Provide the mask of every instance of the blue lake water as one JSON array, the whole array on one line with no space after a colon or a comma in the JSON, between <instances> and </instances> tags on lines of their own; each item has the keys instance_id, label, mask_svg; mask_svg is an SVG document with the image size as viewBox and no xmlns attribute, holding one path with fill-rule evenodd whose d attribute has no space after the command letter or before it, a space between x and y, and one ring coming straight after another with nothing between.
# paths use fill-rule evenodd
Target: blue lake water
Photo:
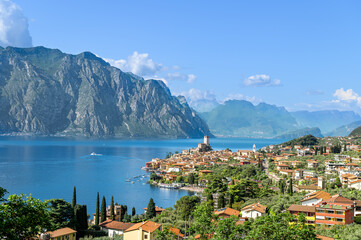
<instances>
[{"instance_id":1,"label":"blue lake water","mask_svg":"<svg viewBox=\"0 0 361 240\"><path fill-rule=\"evenodd\" d=\"M17 194L24 193L40 199L63 198L71 203L73 187L77 187L77 202L81 204L87 204L89 213L95 212L96 196L99 191L100 197L105 196L108 205L113 194L114 201L120 204L126 204L130 210L134 205L138 214L143 212L143 208L147 206L150 196L154 199L157 206L165 208L173 206L177 200L183 196L193 194L186 191L163 189L144 184L149 178L137 181L133 184L125 181L135 176L147 174L140 168L153 158L164 158L167 152L173 152L196 147L198 142L202 142L202 139L152 140L96 140L77 138L43 137L0 137L0 186L8 190L9 194ZM281 143L283 140L265 139L221 138L210 139L211 146L216 150L228 148L233 150L244 149L252 149L253 143L259 148L267 145ZM92 152L102 155L91 156Z\"/></svg>"}]
</instances>

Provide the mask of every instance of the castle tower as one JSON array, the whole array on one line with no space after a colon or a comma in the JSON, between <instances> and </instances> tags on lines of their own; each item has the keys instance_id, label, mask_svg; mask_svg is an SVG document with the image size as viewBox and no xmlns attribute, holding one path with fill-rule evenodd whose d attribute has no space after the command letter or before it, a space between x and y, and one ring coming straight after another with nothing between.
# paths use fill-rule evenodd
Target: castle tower
<instances>
[{"instance_id":1,"label":"castle tower","mask_svg":"<svg viewBox=\"0 0 361 240\"><path fill-rule=\"evenodd\" d=\"M254 143L253 148L253 152L256 153L256 145Z\"/></svg>"},{"instance_id":2,"label":"castle tower","mask_svg":"<svg viewBox=\"0 0 361 240\"><path fill-rule=\"evenodd\" d=\"M208 147L209 145L209 136L204 136L204 145L205 143Z\"/></svg>"},{"instance_id":3,"label":"castle tower","mask_svg":"<svg viewBox=\"0 0 361 240\"><path fill-rule=\"evenodd\" d=\"M318 186L322 189L326 188L325 187L325 181L324 177L320 176L319 178L318 176Z\"/></svg>"}]
</instances>

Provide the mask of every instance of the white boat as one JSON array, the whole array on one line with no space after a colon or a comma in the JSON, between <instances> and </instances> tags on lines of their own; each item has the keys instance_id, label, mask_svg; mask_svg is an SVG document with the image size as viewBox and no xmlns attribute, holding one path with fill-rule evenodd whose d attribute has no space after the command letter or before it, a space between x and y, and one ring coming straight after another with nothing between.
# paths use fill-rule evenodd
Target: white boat
<instances>
[{"instance_id":1,"label":"white boat","mask_svg":"<svg viewBox=\"0 0 361 240\"><path fill-rule=\"evenodd\" d=\"M93 152L89 155L94 156L102 156L102 154L98 154L94 152Z\"/></svg>"}]
</instances>

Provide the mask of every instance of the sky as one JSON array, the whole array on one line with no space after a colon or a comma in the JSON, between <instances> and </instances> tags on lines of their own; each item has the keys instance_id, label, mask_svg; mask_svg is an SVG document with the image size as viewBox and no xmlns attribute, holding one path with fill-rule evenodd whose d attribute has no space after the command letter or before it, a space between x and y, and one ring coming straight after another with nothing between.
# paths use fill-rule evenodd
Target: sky
<instances>
[{"instance_id":1,"label":"sky","mask_svg":"<svg viewBox=\"0 0 361 240\"><path fill-rule=\"evenodd\" d=\"M59 1L51 0L0 0L0 46L15 46L19 47L42 46L59 49L67 53L76 54L86 51L92 52L124 71L130 71L147 79L153 78L165 81L174 95L184 94L192 105L198 102L222 102L232 99L243 99L255 103L264 102L286 107L289 111L304 110L314 111L327 109L352 110L361 114L361 1L313 1L266 1L193 1L146 0L142 1L96 0Z\"/></svg>"}]
</instances>

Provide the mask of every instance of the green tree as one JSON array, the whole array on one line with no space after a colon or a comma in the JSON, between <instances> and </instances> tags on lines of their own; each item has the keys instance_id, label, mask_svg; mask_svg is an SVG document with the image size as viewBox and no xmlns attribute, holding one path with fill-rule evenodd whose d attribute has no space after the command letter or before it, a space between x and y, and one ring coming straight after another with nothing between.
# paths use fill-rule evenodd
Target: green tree
<instances>
[{"instance_id":1,"label":"green tree","mask_svg":"<svg viewBox=\"0 0 361 240\"><path fill-rule=\"evenodd\" d=\"M30 196L26 196L22 194L20 195L10 195L7 200L4 200L0 205L0 235L2 239L30 239L37 235L37 234L45 229L50 229L49 215L47 209L47 204L41 201Z\"/></svg>"},{"instance_id":2,"label":"green tree","mask_svg":"<svg viewBox=\"0 0 361 240\"><path fill-rule=\"evenodd\" d=\"M86 205L81 205L77 204L74 209L76 222L75 229L81 234L79 235L83 235L84 231L88 229L87 213L87 209Z\"/></svg>"},{"instance_id":3,"label":"green tree","mask_svg":"<svg viewBox=\"0 0 361 240\"><path fill-rule=\"evenodd\" d=\"M146 215L145 214L146 219L150 219L156 216L155 204L153 198L150 198L147 208Z\"/></svg>"},{"instance_id":4,"label":"green tree","mask_svg":"<svg viewBox=\"0 0 361 240\"><path fill-rule=\"evenodd\" d=\"M132 216L135 216L136 214L136 210L134 206L132 209Z\"/></svg>"},{"instance_id":5,"label":"green tree","mask_svg":"<svg viewBox=\"0 0 361 240\"><path fill-rule=\"evenodd\" d=\"M99 191L97 194L96 206L96 210L95 225L97 225L98 227L99 223L99 216L100 218L99 213Z\"/></svg>"},{"instance_id":6,"label":"green tree","mask_svg":"<svg viewBox=\"0 0 361 240\"><path fill-rule=\"evenodd\" d=\"M174 233L170 231L170 227L169 226L165 226L161 229L163 230L157 229L155 233L156 238L154 239L161 240L168 240L172 239L176 240L177 238L177 237Z\"/></svg>"},{"instance_id":7,"label":"green tree","mask_svg":"<svg viewBox=\"0 0 361 240\"><path fill-rule=\"evenodd\" d=\"M73 193L72 204L73 209L77 203L76 194L76 188L74 185Z\"/></svg>"},{"instance_id":8,"label":"green tree","mask_svg":"<svg viewBox=\"0 0 361 240\"><path fill-rule=\"evenodd\" d=\"M1 202L5 200L4 197L7 192L7 190L1 187L0 188L0 202Z\"/></svg>"},{"instance_id":9,"label":"green tree","mask_svg":"<svg viewBox=\"0 0 361 240\"><path fill-rule=\"evenodd\" d=\"M106 219L106 203L105 196L103 196L101 205L100 220L101 223L105 221Z\"/></svg>"},{"instance_id":10,"label":"green tree","mask_svg":"<svg viewBox=\"0 0 361 240\"><path fill-rule=\"evenodd\" d=\"M218 197L217 201L218 199L217 204L218 208L224 208L225 206L225 198L223 193L221 193Z\"/></svg>"},{"instance_id":11,"label":"green tree","mask_svg":"<svg viewBox=\"0 0 361 240\"><path fill-rule=\"evenodd\" d=\"M73 208L70 203L67 202L63 199L51 199L47 201L46 202L48 207L49 215L49 220L51 224L51 229L54 230L66 227L69 227L73 218L74 212Z\"/></svg>"},{"instance_id":12,"label":"green tree","mask_svg":"<svg viewBox=\"0 0 361 240\"><path fill-rule=\"evenodd\" d=\"M343 186L342 185L342 184L339 177L337 177L335 181L335 184L339 187Z\"/></svg>"},{"instance_id":13,"label":"green tree","mask_svg":"<svg viewBox=\"0 0 361 240\"><path fill-rule=\"evenodd\" d=\"M293 182L292 177L290 177L289 182L288 191L288 193L291 197L293 194Z\"/></svg>"},{"instance_id":14,"label":"green tree","mask_svg":"<svg viewBox=\"0 0 361 240\"><path fill-rule=\"evenodd\" d=\"M192 213L200 202L200 198L196 196L184 196L178 200L174 206L176 212L179 217L183 220L188 220Z\"/></svg>"},{"instance_id":15,"label":"green tree","mask_svg":"<svg viewBox=\"0 0 361 240\"><path fill-rule=\"evenodd\" d=\"M214 232L213 219L215 219L215 216L213 212L213 206L212 206L207 203L203 204L201 204L197 206L193 214L194 221L191 227L191 230L197 234L200 234L200 239L203 240L207 239L208 234L210 234Z\"/></svg>"},{"instance_id":16,"label":"green tree","mask_svg":"<svg viewBox=\"0 0 361 240\"><path fill-rule=\"evenodd\" d=\"M215 229L214 236L212 239L217 240L225 240L223 239L232 240L238 240L243 238L244 232L242 225L237 225L236 223L238 219L236 216L232 216L229 218L223 219L219 221Z\"/></svg>"},{"instance_id":17,"label":"green tree","mask_svg":"<svg viewBox=\"0 0 361 240\"><path fill-rule=\"evenodd\" d=\"M195 180L194 174L192 173L190 173L187 177L187 182L190 184L194 184Z\"/></svg>"},{"instance_id":18,"label":"green tree","mask_svg":"<svg viewBox=\"0 0 361 240\"><path fill-rule=\"evenodd\" d=\"M114 220L114 200L112 195L111 199L110 210L110 216L111 220Z\"/></svg>"}]
</instances>

